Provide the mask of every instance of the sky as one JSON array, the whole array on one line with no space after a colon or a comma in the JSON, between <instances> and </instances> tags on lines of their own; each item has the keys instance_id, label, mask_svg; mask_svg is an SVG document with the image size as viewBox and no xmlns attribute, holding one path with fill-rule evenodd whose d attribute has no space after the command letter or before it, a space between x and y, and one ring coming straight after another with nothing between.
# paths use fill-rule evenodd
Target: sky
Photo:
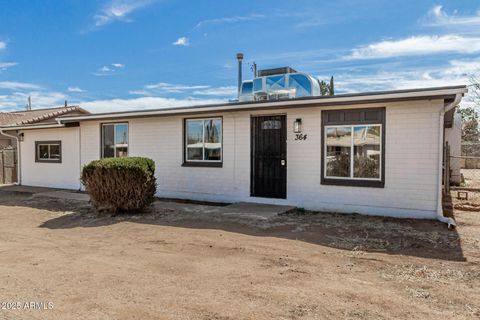
<instances>
[{"instance_id":1,"label":"sky","mask_svg":"<svg viewBox=\"0 0 480 320\"><path fill-rule=\"evenodd\" d=\"M181 106L208 103L220 103L236 97L237 72L235 56L238 51L245 54L243 79L252 78L251 64L256 61L259 69L288 66L321 79L335 78L336 93L346 93L468 84L472 74L480 74L480 2L476 0L441 1L411 0L337 0L333 1L293 0L224 1L212 0L93 0L0 0L0 112L24 109L29 95L34 109L61 106L66 99L69 105L78 105L92 112L104 112ZM463 103L472 104L468 96Z\"/></svg>"}]
</instances>

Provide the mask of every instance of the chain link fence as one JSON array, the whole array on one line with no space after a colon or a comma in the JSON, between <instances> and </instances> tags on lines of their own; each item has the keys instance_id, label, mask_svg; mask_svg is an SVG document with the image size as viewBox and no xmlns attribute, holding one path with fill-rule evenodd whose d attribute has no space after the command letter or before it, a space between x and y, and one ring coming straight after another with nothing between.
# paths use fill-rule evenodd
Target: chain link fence
<instances>
[{"instance_id":1,"label":"chain link fence","mask_svg":"<svg viewBox=\"0 0 480 320\"><path fill-rule=\"evenodd\" d=\"M480 192L480 142L468 142L466 143L462 143L461 150L461 155L450 154L448 164L450 175L449 179L451 185L472 189L478 189Z\"/></svg>"}]
</instances>

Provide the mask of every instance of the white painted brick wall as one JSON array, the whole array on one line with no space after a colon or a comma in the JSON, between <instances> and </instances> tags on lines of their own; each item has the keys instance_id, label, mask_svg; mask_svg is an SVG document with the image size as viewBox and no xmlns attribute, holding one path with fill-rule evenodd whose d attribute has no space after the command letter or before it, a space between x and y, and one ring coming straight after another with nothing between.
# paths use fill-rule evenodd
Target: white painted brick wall
<instances>
[{"instance_id":1,"label":"white painted brick wall","mask_svg":"<svg viewBox=\"0 0 480 320\"><path fill-rule=\"evenodd\" d=\"M130 156L150 156L157 164L158 196L214 201L253 201L269 203L290 204L310 209L409 217L434 218L437 200L438 146L439 111L443 103L440 99L431 101L401 102L378 105L365 105L360 107L386 106L386 167L385 188L372 188L329 186L320 184L321 156L321 108L317 107L249 112L234 112L205 115L210 116L223 116L223 168L182 167L183 155L183 116L125 119L129 122ZM250 198L250 118L252 114L287 114L287 200L255 198ZM100 121L81 122L81 144L83 164L100 157ZM295 141L292 128L295 118L302 118L303 132L309 136L306 141Z\"/></svg>"},{"instance_id":2,"label":"white painted brick wall","mask_svg":"<svg viewBox=\"0 0 480 320\"><path fill-rule=\"evenodd\" d=\"M24 141L20 143L20 163L21 181L22 185L53 187L57 188L80 189L79 136L79 127L74 128L47 129L29 130L23 131L24 137ZM45 163L35 162L35 141L48 141L51 140L58 140L62 141L62 163Z\"/></svg>"}]
</instances>

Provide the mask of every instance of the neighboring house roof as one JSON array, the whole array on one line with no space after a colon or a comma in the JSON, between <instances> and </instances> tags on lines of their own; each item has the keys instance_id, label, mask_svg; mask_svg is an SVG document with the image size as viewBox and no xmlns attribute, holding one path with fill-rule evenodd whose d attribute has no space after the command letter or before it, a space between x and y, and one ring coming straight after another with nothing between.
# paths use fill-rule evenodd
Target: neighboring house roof
<instances>
[{"instance_id":1,"label":"neighboring house roof","mask_svg":"<svg viewBox=\"0 0 480 320\"><path fill-rule=\"evenodd\" d=\"M312 106L359 105L369 103L378 103L398 101L406 101L432 99L442 99L446 102L454 102L456 95L462 95L468 92L467 87L464 85L460 86L453 86L413 89L344 94L340 94L332 96L311 96L292 99L245 102L238 102L170 108L104 113L96 113L78 116L65 116L57 118L61 123L65 123L103 119L114 119L171 115L192 114L211 112L219 112L266 109L279 108L290 108Z\"/></svg>"},{"instance_id":2,"label":"neighboring house roof","mask_svg":"<svg viewBox=\"0 0 480 320\"><path fill-rule=\"evenodd\" d=\"M84 115L89 114L89 112L77 106L69 106L65 107L51 108L41 109L37 109L21 111L4 112L0 112L0 127L11 126L16 126L34 124L40 123L44 124L49 123L56 123L56 118L60 116L71 115Z\"/></svg>"}]
</instances>

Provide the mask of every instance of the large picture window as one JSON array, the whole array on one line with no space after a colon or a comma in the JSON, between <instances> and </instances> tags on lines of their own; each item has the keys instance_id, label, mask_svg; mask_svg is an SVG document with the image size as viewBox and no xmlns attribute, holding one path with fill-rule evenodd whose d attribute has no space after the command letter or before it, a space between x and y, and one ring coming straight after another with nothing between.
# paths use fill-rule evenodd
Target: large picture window
<instances>
[{"instance_id":1,"label":"large picture window","mask_svg":"<svg viewBox=\"0 0 480 320\"><path fill-rule=\"evenodd\" d=\"M185 164L194 164L209 163L219 165L222 161L222 118L207 118L203 119L185 119Z\"/></svg>"},{"instance_id":2,"label":"large picture window","mask_svg":"<svg viewBox=\"0 0 480 320\"><path fill-rule=\"evenodd\" d=\"M35 141L35 158L36 162L60 163L61 163L62 159L62 154L61 141Z\"/></svg>"},{"instance_id":3,"label":"large picture window","mask_svg":"<svg viewBox=\"0 0 480 320\"><path fill-rule=\"evenodd\" d=\"M128 156L128 123L114 123L110 124L102 124L102 148L101 152L102 154L102 158L117 157L124 157Z\"/></svg>"},{"instance_id":4,"label":"large picture window","mask_svg":"<svg viewBox=\"0 0 480 320\"><path fill-rule=\"evenodd\" d=\"M325 128L326 150L326 156L325 177L339 178L364 179L374 179L379 180L381 177L381 125L370 125L366 126L334 126Z\"/></svg>"},{"instance_id":5,"label":"large picture window","mask_svg":"<svg viewBox=\"0 0 480 320\"><path fill-rule=\"evenodd\" d=\"M377 109L322 111L323 148L322 167L322 183L330 184L356 186L383 187L384 183L384 109L378 107Z\"/></svg>"}]
</instances>

